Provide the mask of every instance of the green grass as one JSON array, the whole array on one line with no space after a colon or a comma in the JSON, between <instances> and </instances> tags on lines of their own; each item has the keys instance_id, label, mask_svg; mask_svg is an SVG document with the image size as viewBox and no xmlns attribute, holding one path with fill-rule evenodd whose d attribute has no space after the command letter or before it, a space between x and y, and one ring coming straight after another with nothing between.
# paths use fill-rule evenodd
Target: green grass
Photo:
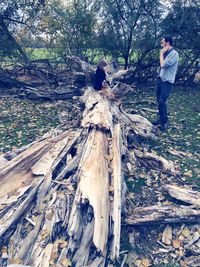
<instances>
[{"instance_id":1,"label":"green grass","mask_svg":"<svg viewBox=\"0 0 200 267\"><path fill-rule=\"evenodd\" d=\"M58 57L58 55L55 49L45 48L33 48L35 49L30 48L26 48L25 50L27 54L31 60L46 59L50 59L50 60Z\"/></svg>"},{"instance_id":2,"label":"green grass","mask_svg":"<svg viewBox=\"0 0 200 267\"><path fill-rule=\"evenodd\" d=\"M56 48L33 48L27 47L22 49L26 50L25 51L30 60L49 59L50 61L53 60L60 60L62 61L61 55ZM112 61L112 55L106 54L105 56L104 53L100 50L88 49L88 51L84 52L85 56L87 56L89 60L90 63L91 61L93 65L97 65L100 59L104 58L105 57L110 64ZM20 55L19 55L17 51L16 54L12 56L9 57L7 56L2 59L2 64L4 67L13 62L19 62ZM119 65L124 65L124 58L120 57L119 56L118 61ZM136 55L132 55L134 56L131 56L131 60L136 57Z\"/></svg>"},{"instance_id":3,"label":"green grass","mask_svg":"<svg viewBox=\"0 0 200 267\"><path fill-rule=\"evenodd\" d=\"M73 125L76 121L74 123L72 116L73 105L71 101L65 102L66 101L50 102L34 102L29 100L13 98L2 98L0 101L0 152L6 152L16 148L34 141L37 137L41 136L45 133L59 125L60 125L59 117L63 110L66 114L65 116L69 123L68 126Z\"/></svg>"}]
</instances>

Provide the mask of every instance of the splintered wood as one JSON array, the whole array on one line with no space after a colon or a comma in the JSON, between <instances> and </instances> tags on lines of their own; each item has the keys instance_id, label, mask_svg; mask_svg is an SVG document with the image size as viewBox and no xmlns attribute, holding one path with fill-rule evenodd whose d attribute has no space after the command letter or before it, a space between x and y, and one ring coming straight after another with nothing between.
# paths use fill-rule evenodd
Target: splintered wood
<instances>
[{"instance_id":1,"label":"splintered wood","mask_svg":"<svg viewBox=\"0 0 200 267\"><path fill-rule=\"evenodd\" d=\"M37 267L56 266L70 266L73 262L74 266L105 266L108 258L114 262L119 256L120 245L122 197L125 195L125 183L123 177L123 158L128 155L127 137L130 132L134 135L145 138L154 137L153 128L149 121L140 116L127 114L123 110L119 99L115 100L115 96L123 95L123 84L119 84L114 89L112 93L98 92L88 88L82 98L86 108L83 113L82 127L80 130L64 132L52 132L42 139L34 142L25 149L21 149L17 156L3 165L0 170L0 246L6 250L7 258L2 259L2 264L23 264ZM173 170L173 166L169 164L165 160L150 153L146 154L133 149L132 154L133 159L129 161L130 165L144 161L151 165L154 160L157 169ZM126 90L131 89L126 85Z\"/></svg>"}]
</instances>

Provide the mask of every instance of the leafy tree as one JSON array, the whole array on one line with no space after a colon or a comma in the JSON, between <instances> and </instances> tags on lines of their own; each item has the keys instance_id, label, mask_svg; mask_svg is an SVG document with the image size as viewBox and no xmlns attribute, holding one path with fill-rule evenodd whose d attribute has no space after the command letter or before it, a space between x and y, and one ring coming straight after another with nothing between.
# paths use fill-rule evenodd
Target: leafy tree
<instances>
[{"instance_id":1,"label":"leafy tree","mask_svg":"<svg viewBox=\"0 0 200 267\"><path fill-rule=\"evenodd\" d=\"M92 48L95 40L94 35L95 37L96 14L98 6L96 1L94 2L86 0L82 0L80 1L74 0L69 3L64 7L59 0L56 1L51 1L48 7L46 7L46 15L44 19L44 24L47 28L46 33L48 37L51 44L58 49L61 55L74 54L79 56L85 53L90 48Z\"/></svg>"},{"instance_id":2,"label":"leafy tree","mask_svg":"<svg viewBox=\"0 0 200 267\"><path fill-rule=\"evenodd\" d=\"M177 0L173 2L172 8L162 23L162 28L163 34L168 34L174 36L175 42L175 46L179 51L181 60L179 68L179 77L185 80L192 81L196 72L198 71L200 62L200 27L200 5L199 1L184 0Z\"/></svg>"},{"instance_id":3,"label":"leafy tree","mask_svg":"<svg viewBox=\"0 0 200 267\"><path fill-rule=\"evenodd\" d=\"M103 7L102 28L100 35L101 44L104 48L113 52L119 55L124 58L125 64L125 69L127 69L130 58L135 56L138 42L138 37L140 41L147 36L148 31L150 36L156 37L158 24L157 20L161 11L159 1L151 1L139 0L135 1L129 0L106 0Z\"/></svg>"},{"instance_id":4,"label":"leafy tree","mask_svg":"<svg viewBox=\"0 0 200 267\"><path fill-rule=\"evenodd\" d=\"M20 54L26 62L28 59L21 46L18 42L17 34L22 28L27 30L28 29L32 31L32 32L36 31L38 23L42 15L44 2L42 2L42 6L40 1L35 1L31 0L27 1L23 0L16 1L13 0L9 1L2 1L0 5L0 50L1 56L8 56L13 55Z\"/></svg>"}]
</instances>

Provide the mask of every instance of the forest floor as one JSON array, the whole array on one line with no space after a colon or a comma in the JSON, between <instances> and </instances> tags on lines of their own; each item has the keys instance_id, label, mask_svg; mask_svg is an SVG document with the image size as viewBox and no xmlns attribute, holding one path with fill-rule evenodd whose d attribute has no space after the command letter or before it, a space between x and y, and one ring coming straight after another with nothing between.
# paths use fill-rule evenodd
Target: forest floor
<instances>
[{"instance_id":1,"label":"forest floor","mask_svg":"<svg viewBox=\"0 0 200 267\"><path fill-rule=\"evenodd\" d=\"M177 174L175 175L149 170L143 167L139 168L132 174L125 174L126 181L135 206L149 206L160 203L164 204L174 202L169 196L162 192L161 187L164 184L175 184L200 191L200 146L200 126L199 121L200 108L199 104L200 94L199 88L183 88L175 86L168 102L170 122L167 132L158 132L159 137L157 141L149 141L141 144L148 150L154 151L168 160L172 160L175 164ZM31 142L53 128L61 125L66 129L79 127L82 113L76 100L44 102L39 102L15 98L0 98L0 153L7 153ZM173 240L170 246L161 246L162 234L166 225L127 227L122 228L121 256L120 258L121 262L126 254L126 262L123 266L137 266L146 267L150 266L159 267L172 267L185 266L180 264L182 258L200 255L200 242L193 248L184 249L184 244L193 237L196 232L200 233L200 224L173 224ZM157 106L155 94L155 87L151 86L142 86L137 88L136 92L131 92L122 100L124 109L130 113L136 113L141 115L152 121L157 120ZM188 235L177 248L177 241L174 246L173 241L184 235ZM199 253L195 254L195 248Z\"/></svg>"}]
</instances>

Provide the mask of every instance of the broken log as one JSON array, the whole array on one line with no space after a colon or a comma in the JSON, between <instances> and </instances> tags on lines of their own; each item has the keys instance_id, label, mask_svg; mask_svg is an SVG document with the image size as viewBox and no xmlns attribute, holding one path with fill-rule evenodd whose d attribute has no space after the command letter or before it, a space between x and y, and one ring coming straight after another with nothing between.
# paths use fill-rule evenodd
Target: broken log
<instances>
[{"instance_id":1,"label":"broken log","mask_svg":"<svg viewBox=\"0 0 200 267\"><path fill-rule=\"evenodd\" d=\"M127 224L134 225L153 223L154 224L161 223L165 223L194 222L200 222L200 211L199 206L200 202L200 192L180 187L175 185L164 185L163 188L166 191L174 198L181 201L192 205L188 206L180 205L180 206L172 204L168 205L160 204L161 205L156 205L149 207L143 207L135 208L131 216L126 219ZM164 171L166 166L163 166Z\"/></svg>"},{"instance_id":2,"label":"broken log","mask_svg":"<svg viewBox=\"0 0 200 267\"><path fill-rule=\"evenodd\" d=\"M67 55L66 60L69 65L70 69L72 69L80 72L80 71L84 73L85 75L87 84L92 84L93 82L95 70L95 67L88 63L75 56L68 56ZM126 70L120 70L114 73L112 73L109 75L109 79L110 83L113 83L115 81L121 81L126 76L130 74L134 73L134 69L130 69Z\"/></svg>"},{"instance_id":3,"label":"broken log","mask_svg":"<svg viewBox=\"0 0 200 267\"><path fill-rule=\"evenodd\" d=\"M192 190L185 188L181 188L180 186L172 185L167 185L163 186L163 189L167 191L171 196L183 202L194 205L199 206L200 206L200 193L197 191Z\"/></svg>"},{"instance_id":4,"label":"broken log","mask_svg":"<svg viewBox=\"0 0 200 267\"><path fill-rule=\"evenodd\" d=\"M80 130L64 132L56 130L22 150L0 168L0 245L8 255L4 264L23 264L37 267L42 266L66 266L70 261L76 266L105 266L108 258L114 262L119 256L121 227L121 213L126 187L123 172L126 165L122 160L128 156L127 136L130 130L136 136L141 136L145 138L155 138L152 124L142 116L128 114L123 111L121 103L116 97L123 93L121 84L112 91L108 88L101 92L88 88L80 101L86 103ZM132 153L136 155L131 164L137 165L137 160L145 160L145 153L138 157L139 152L133 149ZM168 164L166 163L158 165L161 170Z\"/></svg>"},{"instance_id":5,"label":"broken log","mask_svg":"<svg viewBox=\"0 0 200 267\"><path fill-rule=\"evenodd\" d=\"M125 220L128 225L143 225L151 223L152 224L167 223L165 224L174 223L191 222L195 222L199 223L200 221L200 209L196 206L186 206L180 205L182 206L175 205L171 204L173 205L157 205L149 207L142 207L136 208L134 209L132 214Z\"/></svg>"},{"instance_id":6,"label":"broken log","mask_svg":"<svg viewBox=\"0 0 200 267\"><path fill-rule=\"evenodd\" d=\"M4 74L6 72L0 69L0 96L3 97L10 97L8 96L26 98L33 100L63 100L70 99L74 96L79 96L83 94L83 91L86 84L84 72L71 72L67 71L60 73L58 73L56 78L57 80L58 86L52 85L54 86L46 86L42 83L34 76L29 74L21 75L15 79L12 78L12 75ZM23 78L28 79L28 82L22 82Z\"/></svg>"},{"instance_id":7,"label":"broken log","mask_svg":"<svg viewBox=\"0 0 200 267\"><path fill-rule=\"evenodd\" d=\"M188 266L195 267L199 267L200 265L200 256L191 256L187 258L186 258L180 262L181 264L181 266L186 267L190 267Z\"/></svg>"},{"instance_id":8,"label":"broken log","mask_svg":"<svg viewBox=\"0 0 200 267\"><path fill-rule=\"evenodd\" d=\"M172 161L169 161L160 156L158 156L155 152L149 153L151 152L146 152L140 151L136 149L133 151L135 152L135 156L137 157L139 162L144 166L148 168L154 169L156 170L160 170L160 169L171 172L171 173L175 173L175 170L174 165Z\"/></svg>"}]
</instances>

